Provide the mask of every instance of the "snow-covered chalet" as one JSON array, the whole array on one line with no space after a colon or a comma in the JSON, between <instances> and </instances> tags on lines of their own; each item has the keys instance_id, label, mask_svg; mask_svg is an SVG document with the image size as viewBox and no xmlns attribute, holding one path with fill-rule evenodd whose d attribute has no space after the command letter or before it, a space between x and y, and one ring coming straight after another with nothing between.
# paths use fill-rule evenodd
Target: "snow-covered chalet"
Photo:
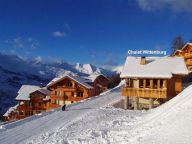
<instances>
[{"instance_id":1,"label":"snow-covered chalet","mask_svg":"<svg viewBox=\"0 0 192 144\"><path fill-rule=\"evenodd\" d=\"M51 102L51 106L52 108L56 108L61 106L65 104L67 105L73 103L83 100L90 97L98 95L102 92L106 90L107 90L107 88L109 80L104 76L100 74L95 75L91 75L87 77L81 77L69 74L66 74L66 75L59 77L55 78L49 83L48 83L47 87L51 92L50 96Z\"/></svg>"},{"instance_id":2,"label":"snow-covered chalet","mask_svg":"<svg viewBox=\"0 0 192 144\"><path fill-rule=\"evenodd\" d=\"M124 105L125 109L141 109L145 108L146 109L154 107L159 105L175 96L182 91L182 77L188 75L188 70L182 57L167 57L151 59L152 58L140 57L142 58L128 56L126 59L122 72L120 76L123 80L124 78L126 83L125 85L122 89L122 95L124 98Z\"/></svg>"}]
</instances>

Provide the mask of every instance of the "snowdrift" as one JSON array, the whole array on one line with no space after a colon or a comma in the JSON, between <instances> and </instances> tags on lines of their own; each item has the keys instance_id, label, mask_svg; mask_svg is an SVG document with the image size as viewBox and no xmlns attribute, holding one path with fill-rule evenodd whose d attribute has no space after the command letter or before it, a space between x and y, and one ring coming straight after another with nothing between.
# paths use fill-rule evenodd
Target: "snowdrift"
<instances>
[{"instance_id":1,"label":"snowdrift","mask_svg":"<svg viewBox=\"0 0 192 144\"><path fill-rule=\"evenodd\" d=\"M147 113L142 119L133 131L138 134L132 137L132 139L134 143L140 143L145 144L149 143L162 144L187 144L192 143L192 132L191 134L192 128L192 85L191 85L175 97L166 103L162 105L155 109L153 109L147 112Z\"/></svg>"}]
</instances>

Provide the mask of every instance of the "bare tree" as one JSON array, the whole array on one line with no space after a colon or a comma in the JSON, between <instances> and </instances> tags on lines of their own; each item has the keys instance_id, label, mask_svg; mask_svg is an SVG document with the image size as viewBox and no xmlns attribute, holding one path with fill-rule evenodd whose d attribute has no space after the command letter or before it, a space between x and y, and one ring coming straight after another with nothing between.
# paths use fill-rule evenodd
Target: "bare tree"
<instances>
[{"instance_id":1,"label":"bare tree","mask_svg":"<svg viewBox=\"0 0 192 144\"><path fill-rule=\"evenodd\" d=\"M174 51L182 48L185 44L184 39L183 40L182 36L178 36L174 38L172 42L172 48L171 46L172 50L173 51Z\"/></svg>"}]
</instances>

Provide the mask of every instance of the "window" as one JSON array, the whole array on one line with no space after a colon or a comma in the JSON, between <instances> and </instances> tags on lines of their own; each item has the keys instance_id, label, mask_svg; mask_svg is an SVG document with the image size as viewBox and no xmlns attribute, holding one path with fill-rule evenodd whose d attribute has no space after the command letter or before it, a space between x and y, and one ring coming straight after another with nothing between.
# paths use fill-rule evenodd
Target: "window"
<instances>
[{"instance_id":1,"label":"window","mask_svg":"<svg viewBox=\"0 0 192 144\"><path fill-rule=\"evenodd\" d=\"M150 80L148 78L146 81L146 88L150 88Z\"/></svg>"},{"instance_id":2,"label":"window","mask_svg":"<svg viewBox=\"0 0 192 144\"><path fill-rule=\"evenodd\" d=\"M161 78L160 83L160 87L162 90L163 86L163 80Z\"/></svg>"},{"instance_id":3,"label":"window","mask_svg":"<svg viewBox=\"0 0 192 144\"><path fill-rule=\"evenodd\" d=\"M77 92L77 97L83 97L83 92Z\"/></svg>"},{"instance_id":4,"label":"window","mask_svg":"<svg viewBox=\"0 0 192 144\"><path fill-rule=\"evenodd\" d=\"M54 103L55 104L59 104L59 100L55 100Z\"/></svg>"},{"instance_id":5,"label":"window","mask_svg":"<svg viewBox=\"0 0 192 144\"><path fill-rule=\"evenodd\" d=\"M42 107L41 106L41 103L39 101L38 106Z\"/></svg>"},{"instance_id":6,"label":"window","mask_svg":"<svg viewBox=\"0 0 192 144\"><path fill-rule=\"evenodd\" d=\"M133 87L133 79L126 79L126 86L130 88Z\"/></svg>"},{"instance_id":7,"label":"window","mask_svg":"<svg viewBox=\"0 0 192 144\"><path fill-rule=\"evenodd\" d=\"M24 115L24 111L19 111L19 115Z\"/></svg>"},{"instance_id":8,"label":"window","mask_svg":"<svg viewBox=\"0 0 192 144\"><path fill-rule=\"evenodd\" d=\"M62 91L61 90L57 90L56 92L56 96L61 96L62 95Z\"/></svg>"},{"instance_id":9,"label":"window","mask_svg":"<svg viewBox=\"0 0 192 144\"><path fill-rule=\"evenodd\" d=\"M144 81L145 80L141 79L139 81L139 88L143 88L144 86Z\"/></svg>"},{"instance_id":10,"label":"window","mask_svg":"<svg viewBox=\"0 0 192 144\"><path fill-rule=\"evenodd\" d=\"M70 80L67 80L66 85L68 87L72 87L72 84Z\"/></svg>"},{"instance_id":11,"label":"window","mask_svg":"<svg viewBox=\"0 0 192 144\"><path fill-rule=\"evenodd\" d=\"M153 81L153 88L156 89L157 89L157 81L159 80L155 79Z\"/></svg>"},{"instance_id":12,"label":"window","mask_svg":"<svg viewBox=\"0 0 192 144\"><path fill-rule=\"evenodd\" d=\"M67 96L66 93L67 92L64 92L64 96Z\"/></svg>"}]
</instances>

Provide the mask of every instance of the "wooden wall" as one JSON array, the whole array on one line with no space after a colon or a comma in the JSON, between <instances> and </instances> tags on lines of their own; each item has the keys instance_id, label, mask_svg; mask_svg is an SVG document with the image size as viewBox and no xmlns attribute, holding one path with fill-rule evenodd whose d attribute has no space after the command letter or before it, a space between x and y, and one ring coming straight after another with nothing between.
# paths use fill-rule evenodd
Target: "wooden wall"
<instances>
[{"instance_id":1,"label":"wooden wall","mask_svg":"<svg viewBox=\"0 0 192 144\"><path fill-rule=\"evenodd\" d=\"M66 78L61 81L49 87L50 91L51 89L51 93L50 95L52 108L55 108L63 105L64 104L69 104L74 103L87 98L91 96L92 96L93 92L92 89L89 89L85 87L73 80L68 78Z\"/></svg>"}]
</instances>

